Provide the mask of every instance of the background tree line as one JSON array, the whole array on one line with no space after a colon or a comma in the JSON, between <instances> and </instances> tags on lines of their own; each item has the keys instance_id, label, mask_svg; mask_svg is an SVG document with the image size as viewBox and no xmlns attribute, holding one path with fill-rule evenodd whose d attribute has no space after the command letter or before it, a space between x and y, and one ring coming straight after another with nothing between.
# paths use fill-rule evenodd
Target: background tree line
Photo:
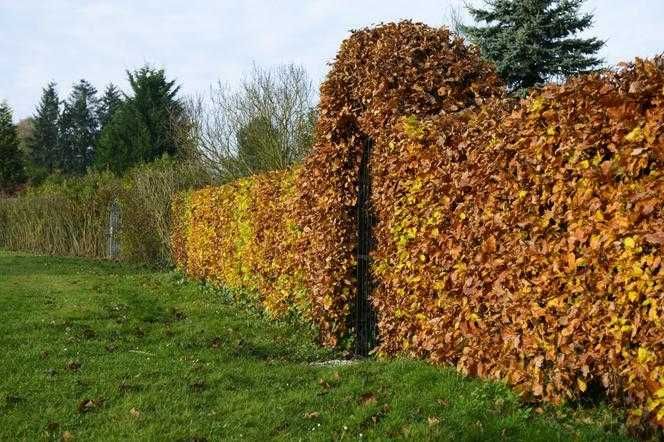
<instances>
[{"instance_id":1,"label":"background tree line","mask_svg":"<svg viewBox=\"0 0 664 442\"><path fill-rule=\"evenodd\" d=\"M91 169L107 169L120 174L135 164L151 161L165 154L177 155L174 138L168 124L170 118L182 113L183 108L176 96L178 89L174 81L167 81L164 70L145 66L133 72L127 72L131 90L129 94L122 93L114 84L109 84L100 97L95 87L83 79L74 85L68 97L63 102L59 99L55 83L48 84L43 90L41 100L33 117L24 122L26 134L23 149L27 160L29 175L36 183L50 175L81 176Z\"/></svg>"},{"instance_id":2,"label":"background tree line","mask_svg":"<svg viewBox=\"0 0 664 442\"><path fill-rule=\"evenodd\" d=\"M33 116L13 125L11 111L6 102L0 106L0 193L13 193L25 183L38 184L48 178L80 176L92 170L107 170L121 176L134 166L167 157L197 162L221 182L258 172L287 167L299 161L312 146L316 116L312 83L303 68L292 64L271 69L253 68L236 89L220 83L211 87L208 93L186 98L179 96L180 86L161 69L145 66L127 73L130 90L126 94L110 83L100 95L95 87L83 79L75 84L66 99L60 100L54 82L46 86ZM464 25L457 10L452 18L457 32L479 47L484 57L493 62L512 93L522 96L529 88L597 68L602 61L595 55L605 43L595 38L579 38L578 34L592 26L592 15L581 11L584 0L486 0L483 7L465 6L476 24Z\"/></svg>"},{"instance_id":3,"label":"background tree line","mask_svg":"<svg viewBox=\"0 0 664 442\"><path fill-rule=\"evenodd\" d=\"M171 201L176 192L222 182L260 171L287 167L298 161L310 149L313 137L314 109L312 88L304 69L294 66L283 66L272 69L254 68L237 88L216 84L207 95L181 99L178 85L161 70L144 67L129 74L130 93L124 94L111 84L100 98L88 82L77 82L65 102L60 101L54 83L46 86L34 116L13 126L11 112L5 104L0 110L0 134L9 134L0 140L0 146L10 146L14 161L0 162L18 172L7 176L15 183L29 181L30 185L13 198L0 198L0 248L40 253L106 258L108 216L111 203L118 203L121 209L120 259L162 266L170 265ZM18 190L14 185L8 191Z\"/></svg>"},{"instance_id":4,"label":"background tree line","mask_svg":"<svg viewBox=\"0 0 664 442\"><path fill-rule=\"evenodd\" d=\"M180 86L168 78L164 70L145 66L127 74L131 92L125 93L110 83L100 96L94 86L84 79L76 83L65 100L61 100L53 82L46 86L33 116L12 124L11 110L6 103L0 108L6 141L2 142L2 149L13 152L2 156L2 167L13 171L2 172L2 189L7 193L17 189L23 182L38 185L46 179L55 180L83 175L92 170L108 170L121 177L132 167L166 157L198 162L209 170L218 181L225 181L256 172L287 167L296 162L312 147L315 116L313 86L304 69L294 65L285 65L271 69L253 68L238 87L234 88L218 83L210 88L209 93L187 98L179 97Z\"/></svg>"}]
</instances>

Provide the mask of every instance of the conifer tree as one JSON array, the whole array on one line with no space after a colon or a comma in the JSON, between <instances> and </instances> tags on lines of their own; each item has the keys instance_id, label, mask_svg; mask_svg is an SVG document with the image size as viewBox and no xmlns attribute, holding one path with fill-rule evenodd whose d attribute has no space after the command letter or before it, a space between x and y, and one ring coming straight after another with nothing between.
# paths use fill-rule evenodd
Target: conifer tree
<instances>
[{"instance_id":1,"label":"conifer tree","mask_svg":"<svg viewBox=\"0 0 664 442\"><path fill-rule=\"evenodd\" d=\"M467 8L476 22L484 22L485 26L460 26L462 33L478 46L485 57L495 63L499 74L513 91L525 89L552 79L560 79L595 68L603 62L595 55L605 43L597 38L581 38L576 34L589 28L594 20L592 14L582 13L580 9L585 0L485 0L485 8Z\"/></svg>"},{"instance_id":2,"label":"conifer tree","mask_svg":"<svg viewBox=\"0 0 664 442\"><path fill-rule=\"evenodd\" d=\"M167 81L164 70L146 66L133 72L127 72L133 94L124 101L113 115L103 131L97 146L97 167L110 169L120 174L137 163L153 161L165 155L177 156L180 152L178 140L172 123L181 118L184 112L182 103L176 98L179 88L174 81Z\"/></svg>"},{"instance_id":3,"label":"conifer tree","mask_svg":"<svg viewBox=\"0 0 664 442\"><path fill-rule=\"evenodd\" d=\"M101 97L99 109L99 122L101 130L106 126L115 112L123 102L122 92L113 84L109 83L105 89L103 96Z\"/></svg>"},{"instance_id":4,"label":"conifer tree","mask_svg":"<svg viewBox=\"0 0 664 442\"><path fill-rule=\"evenodd\" d=\"M74 87L66 102L59 123L59 142L61 150L60 165L63 172L69 174L83 174L92 163L94 158L94 152L99 132L98 110L99 104L96 94L96 90L88 81L81 79Z\"/></svg>"},{"instance_id":5,"label":"conifer tree","mask_svg":"<svg viewBox=\"0 0 664 442\"><path fill-rule=\"evenodd\" d=\"M46 175L51 173L58 167L60 160L60 151L58 141L58 126L60 111L60 104L55 83L51 82L43 90L41 100L37 108L34 116L33 131L31 136L27 143L30 153L30 158L35 170L36 174Z\"/></svg>"},{"instance_id":6,"label":"conifer tree","mask_svg":"<svg viewBox=\"0 0 664 442\"><path fill-rule=\"evenodd\" d=\"M150 133L141 116L131 104L127 102L120 105L102 131L97 145L95 163L96 168L107 169L119 175L123 174L126 170L137 164L145 161L144 156L150 149Z\"/></svg>"},{"instance_id":7,"label":"conifer tree","mask_svg":"<svg viewBox=\"0 0 664 442\"><path fill-rule=\"evenodd\" d=\"M174 155L178 154L178 145L171 126L171 122L179 117L183 110L182 104L176 97L180 87L176 85L175 80L167 81L164 69L157 69L145 66L132 73L128 71L128 78L133 94L130 104L142 118L150 134L150 150L144 154L144 161L151 161L165 154Z\"/></svg>"},{"instance_id":8,"label":"conifer tree","mask_svg":"<svg viewBox=\"0 0 664 442\"><path fill-rule=\"evenodd\" d=\"M0 194L5 193L12 193L20 184L24 183L26 179L24 163L19 147L19 142L16 127L13 123L13 116L11 108L4 102L0 102Z\"/></svg>"}]
</instances>

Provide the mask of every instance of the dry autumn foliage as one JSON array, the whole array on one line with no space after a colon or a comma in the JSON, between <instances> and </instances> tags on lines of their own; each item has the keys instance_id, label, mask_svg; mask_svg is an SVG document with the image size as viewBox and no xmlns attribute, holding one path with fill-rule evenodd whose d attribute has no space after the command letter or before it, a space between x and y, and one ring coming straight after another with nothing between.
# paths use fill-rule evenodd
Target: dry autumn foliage
<instances>
[{"instance_id":1,"label":"dry autumn foliage","mask_svg":"<svg viewBox=\"0 0 664 442\"><path fill-rule=\"evenodd\" d=\"M580 77L560 86L548 86L515 106L498 99L453 121L443 115L420 120L405 119L401 131L394 132L393 151L375 152L374 170L379 184L373 197L379 220L375 258L379 287L374 295L380 318L381 352L391 354L402 352L454 364L466 374L502 379L530 398L558 401L600 391L632 408L633 421L646 414L659 425L664 424L664 269L660 266L664 241L663 203L664 177L664 59L624 65L619 72Z\"/></svg>"},{"instance_id":2,"label":"dry autumn foliage","mask_svg":"<svg viewBox=\"0 0 664 442\"><path fill-rule=\"evenodd\" d=\"M254 292L271 315L278 317L290 311L294 311L305 318L309 317L308 299L304 283L304 278L300 263L298 247L301 234L295 220L296 185L297 169L274 172L243 179L220 187L210 187L192 192L179 194L173 204L172 253L177 266L196 278L231 287L249 289Z\"/></svg>"},{"instance_id":3,"label":"dry autumn foliage","mask_svg":"<svg viewBox=\"0 0 664 442\"><path fill-rule=\"evenodd\" d=\"M323 87L315 148L301 169L250 178L222 187L181 195L175 206L174 252L177 263L193 276L255 288L269 309L280 313L294 305L320 327L322 342L334 346L347 331L355 291L356 197L360 157L368 138L375 142L370 164L373 182L372 204L376 215L373 302L379 317L380 351L383 355L407 354L453 365L466 374L505 380L527 399L558 402L600 392L630 409L630 424L647 420L664 426L664 270L661 263L664 228L664 59L639 60L616 71L575 78L562 85L549 85L519 102L507 98L492 68L446 30L407 22L358 31L345 41Z\"/></svg>"},{"instance_id":4,"label":"dry autumn foliage","mask_svg":"<svg viewBox=\"0 0 664 442\"><path fill-rule=\"evenodd\" d=\"M355 32L343 42L332 69L322 87L314 150L305 160L300 184L299 215L298 220L304 233L303 263L311 290L312 317L317 318L324 342L332 345L346 333L350 308L355 295L355 249L357 242L356 208L358 173L363 150L368 137L373 139L379 151L388 144L392 129L403 115L423 116L457 112L461 109L480 104L501 91L497 76L489 65L481 60L478 52L464 45L462 40L445 29L435 29L419 24L403 22Z\"/></svg>"}]
</instances>

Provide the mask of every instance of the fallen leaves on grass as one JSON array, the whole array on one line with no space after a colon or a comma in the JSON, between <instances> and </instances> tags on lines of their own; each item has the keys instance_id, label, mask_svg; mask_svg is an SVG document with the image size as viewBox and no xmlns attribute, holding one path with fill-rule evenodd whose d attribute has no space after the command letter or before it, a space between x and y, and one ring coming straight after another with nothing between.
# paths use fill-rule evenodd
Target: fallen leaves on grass
<instances>
[{"instance_id":1,"label":"fallen leaves on grass","mask_svg":"<svg viewBox=\"0 0 664 442\"><path fill-rule=\"evenodd\" d=\"M375 414L371 416L371 421L375 424L386 415L390 410L390 408L388 404L384 404L379 411Z\"/></svg>"},{"instance_id":2,"label":"fallen leaves on grass","mask_svg":"<svg viewBox=\"0 0 664 442\"><path fill-rule=\"evenodd\" d=\"M370 392L367 392L360 396L360 403L365 406L373 405L377 403L377 400L374 394Z\"/></svg>"},{"instance_id":3,"label":"fallen leaves on grass","mask_svg":"<svg viewBox=\"0 0 664 442\"><path fill-rule=\"evenodd\" d=\"M78 371L81 367L81 363L78 361L70 360L66 365L66 369L72 371Z\"/></svg>"},{"instance_id":4,"label":"fallen leaves on grass","mask_svg":"<svg viewBox=\"0 0 664 442\"><path fill-rule=\"evenodd\" d=\"M307 419L316 419L320 417L320 413L315 411L311 411L313 412L308 412L304 414L304 418Z\"/></svg>"},{"instance_id":5,"label":"fallen leaves on grass","mask_svg":"<svg viewBox=\"0 0 664 442\"><path fill-rule=\"evenodd\" d=\"M170 310L170 316L176 321L181 321L183 320L187 317L185 313L180 310L173 307Z\"/></svg>"},{"instance_id":6,"label":"fallen leaves on grass","mask_svg":"<svg viewBox=\"0 0 664 442\"><path fill-rule=\"evenodd\" d=\"M105 399L99 398L97 399L83 399L78 405L77 409L79 413L86 413L102 407Z\"/></svg>"}]
</instances>

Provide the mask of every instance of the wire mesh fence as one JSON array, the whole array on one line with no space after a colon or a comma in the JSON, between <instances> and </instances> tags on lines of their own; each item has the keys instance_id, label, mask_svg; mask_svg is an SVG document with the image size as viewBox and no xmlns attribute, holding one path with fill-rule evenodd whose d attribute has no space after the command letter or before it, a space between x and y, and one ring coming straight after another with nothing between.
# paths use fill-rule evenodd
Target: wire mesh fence
<instances>
[{"instance_id":1,"label":"wire mesh fence","mask_svg":"<svg viewBox=\"0 0 664 442\"><path fill-rule=\"evenodd\" d=\"M367 138L360 167L358 192L357 213L358 236L357 255L357 295L354 308L355 330L355 353L361 356L367 356L377 343L377 324L376 315L371 302L371 294L373 286L371 271L371 260L370 253L373 241L372 232L374 221L371 205L371 177L369 165L373 141Z\"/></svg>"},{"instance_id":2,"label":"wire mesh fence","mask_svg":"<svg viewBox=\"0 0 664 442\"><path fill-rule=\"evenodd\" d=\"M108 224L108 229L107 236L108 240L107 257L113 260L118 259L120 255L120 243L119 239L120 235L121 209L119 202L115 200L109 205Z\"/></svg>"}]
</instances>

